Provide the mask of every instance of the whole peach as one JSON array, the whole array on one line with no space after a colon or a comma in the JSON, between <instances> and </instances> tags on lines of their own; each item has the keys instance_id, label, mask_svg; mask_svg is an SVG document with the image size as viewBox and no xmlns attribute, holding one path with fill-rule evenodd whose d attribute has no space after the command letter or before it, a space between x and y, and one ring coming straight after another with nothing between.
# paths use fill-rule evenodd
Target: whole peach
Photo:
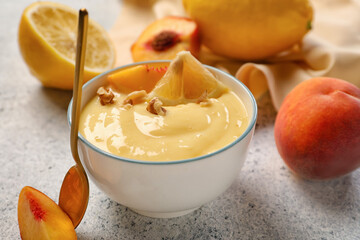
<instances>
[{"instance_id":1,"label":"whole peach","mask_svg":"<svg viewBox=\"0 0 360 240\"><path fill-rule=\"evenodd\" d=\"M289 168L302 177L310 179L329 179L339 177L348 173L360 167L360 89L347 81L331 78L320 77L307 80L295 87L286 97L279 111L275 122L274 135L278 151Z\"/></svg>"}]
</instances>

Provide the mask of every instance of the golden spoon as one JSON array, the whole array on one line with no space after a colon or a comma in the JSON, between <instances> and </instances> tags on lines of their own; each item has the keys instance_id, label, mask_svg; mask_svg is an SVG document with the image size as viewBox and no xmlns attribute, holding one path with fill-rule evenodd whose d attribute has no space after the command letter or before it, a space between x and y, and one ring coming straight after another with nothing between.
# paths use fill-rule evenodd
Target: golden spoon
<instances>
[{"instance_id":1,"label":"golden spoon","mask_svg":"<svg viewBox=\"0 0 360 240\"><path fill-rule=\"evenodd\" d=\"M59 197L59 206L68 214L72 221L75 229L81 221L85 213L88 204L89 194L89 184L87 176L78 154L78 135L80 112L82 90L84 65L88 22L88 12L85 8L79 10L78 34L77 43L75 69L75 75L73 93L72 111L71 118L71 125L70 142L72 155L76 163L76 165L70 168L65 177L62 184Z\"/></svg>"}]
</instances>

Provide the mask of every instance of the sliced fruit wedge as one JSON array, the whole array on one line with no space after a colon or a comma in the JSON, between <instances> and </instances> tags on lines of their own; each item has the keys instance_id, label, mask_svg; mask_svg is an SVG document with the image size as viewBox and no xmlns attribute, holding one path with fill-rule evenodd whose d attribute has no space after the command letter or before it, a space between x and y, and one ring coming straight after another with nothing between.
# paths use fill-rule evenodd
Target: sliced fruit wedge
<instances>
[{"instance_id":1,"label":"sliced fruit wedge","mask_svg":"<svg viewBox=\"0 0 360 240\"><path fill-rule=\"evenodd\" d=\"M62 4L51 2L35 2L27 7L24 11L22 15L19 27L19 35L18 40L21 53L32 74L40 80L44 86L65 89L72 89L73 85L77 33L78 13L75 9ZM115 62L115 51L112 43L105 29L100 25L89 19L87 44L85 60L84 80L86 81L103 72L111 68Z\"/></svg>"},{"instance_id":2,"label":"sliced fruit wedge","mask_svg":"<svg viewBox=\"0 0 360 240\"><path fill-rule=\"evenodd\" d=\"M108 76L108 82L117 90L121 92L127 93L135 91L145 90L148 94L154 87L157 82L163 77L170 63L153 63L151 64L140 65L136 66L127 68L114 73Z\"/></svg>"},{"instance_id":3,"label":"sliced fruit wedge","mask_svg":"<svg viewBox=\"0 0 360 240\"><path fill-rule=\"evenodd\" d=\"M203 98L205 93L207 98L216 98L228 91L228 88L222 83L194 57L187 51L183 51L178 53L175 59L171 63L166 73L155 86L153 90L148 95L147 99L150 100L156 97L162 102L164 106L168 106L189 103L198 101L199 98Z\"/></svg>"},{"instance_id":4,"label":"sliced fruit wedge","mask_svg":"<svg viewBox=\"0 0 360 240\"><path fill-rule=\"evenodd\" d=\"M150 60L161 59L170 60L175 58L177 53L184 50L189 51L196 57L199 55L200 47L200 35L197 23L191 19L183 17L172 16L168 16L157 20L148 25L131 47L131 51L132 57L135 62Z\"/></svg>"},{"instance_id":5,"label":"sliced fruit wedge","mask_svg":"<svg viewBox=\"0 0 360 240\"><path fill-rule=\"evenodd\" d=\"M41 240L45 239L52 240L67 240L78 239L71 220L65 212L51 199L41 192L31 187L25 186L20 193L18 203L18 220L21 238L24 240Z\"/></svg>"}]
</instances>

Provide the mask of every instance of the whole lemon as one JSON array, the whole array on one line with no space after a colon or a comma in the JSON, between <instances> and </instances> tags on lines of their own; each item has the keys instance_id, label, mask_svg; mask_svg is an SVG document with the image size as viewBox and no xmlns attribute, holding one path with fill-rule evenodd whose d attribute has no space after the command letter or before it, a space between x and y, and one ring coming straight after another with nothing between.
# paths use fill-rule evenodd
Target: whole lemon
<instances>
[{"instance_id":1,"label":"whole lemon","mask_svg":"<svg viewBox=\"0 0 360 240\"><path fill-rule=\"evenodd\" d=\"M313 15L313 8L308 0L202 0L183 0L184 7L189 16L199 24L200 30L203 40L203 44L216 53L228 57L245 60L256 60L263 59L276 54L291 47L295 44L301 42L302 38L311 28L311 23Z\"/></svg>"}]
</instances>

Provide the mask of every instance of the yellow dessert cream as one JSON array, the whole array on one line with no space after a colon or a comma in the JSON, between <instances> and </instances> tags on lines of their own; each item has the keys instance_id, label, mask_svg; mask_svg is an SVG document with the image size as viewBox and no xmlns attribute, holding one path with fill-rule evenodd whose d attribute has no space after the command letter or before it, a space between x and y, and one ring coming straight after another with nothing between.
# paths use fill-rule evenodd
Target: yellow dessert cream
<instances>
[{"instance_id":1,"label":"yellow dessert cream","mask_svg":"<svg viewBox=\"0 0 360 240\"><path fill-rule=\"evenodd\" d=\"M127 95L113 90L114 96L111 104L102 105L97 95L86 105L82 112L80 120L80 132L89 142L103 150L122 157L133 159L151 161L169 161L193 158L213 152L231 143L244 132L248 125L249 117L244 105L238 96L233 91L227 91L219 97L207 99L208 104L190 103L173 106L164 106L166 115L154 114L147 110L147 101L132 105L123 103Z\"/></svg>"}]
</instances>

